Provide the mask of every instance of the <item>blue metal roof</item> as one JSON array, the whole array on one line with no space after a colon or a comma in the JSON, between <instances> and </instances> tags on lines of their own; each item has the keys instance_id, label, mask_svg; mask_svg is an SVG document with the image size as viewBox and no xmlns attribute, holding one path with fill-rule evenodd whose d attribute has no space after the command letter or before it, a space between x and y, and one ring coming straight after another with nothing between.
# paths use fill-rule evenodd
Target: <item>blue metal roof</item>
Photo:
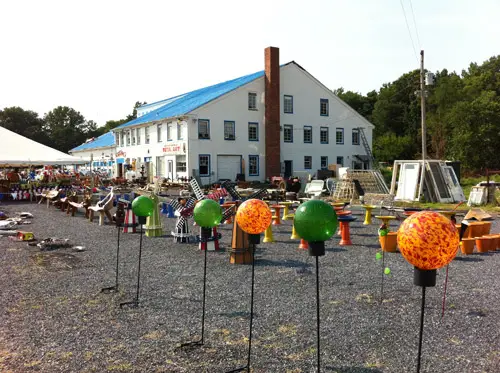
<instances>
[{"instance_id":1,"label":"blue metal roof","mask_svg":"<svg viewBox=\"0 0 500 373\"><path fill-rule=\"evenodd\" d=\"M192 111L223 95L228 93L260 77L264 76L264 70L259 72L221 83L200 89L181 95L175 96L169 99L163 100L166 104L151 112L119 126L116 129L132 126L159 120L187 114Z\"/></svg>"},{"instance_id":2,"label":"blue metal roof","mask_svg":"<svg viewBox=\"0 0 500 373\"><path fill-rule=\"evenodd\" d=\"M110 147L115 145L115 137L113 133L112 132L108 132L98 137L93 141L86 143L80 145L69 151L72 152L77 151L88 150L96 148L106 147Z\"/></svg>"}]
</instances>

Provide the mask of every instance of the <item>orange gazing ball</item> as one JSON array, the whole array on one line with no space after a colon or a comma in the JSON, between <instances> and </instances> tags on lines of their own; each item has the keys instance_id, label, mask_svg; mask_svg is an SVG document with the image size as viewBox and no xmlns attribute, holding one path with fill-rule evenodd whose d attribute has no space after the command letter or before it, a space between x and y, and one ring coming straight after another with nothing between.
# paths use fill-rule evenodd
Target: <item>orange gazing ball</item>
<instances>
[{"instance_id":1,"label":"orange gazing ball","mask_svg":"<svg viewBox=\"0 0 500 373\"><path fill-rule=\"evenodd\" d=\"M453 260L457 253L459 244L459 239L455 225L447 218L439 213L427 211L422 211L409 216L401 225L398 231L397 241L400 250L403 256L409 263L422 270L431 270L443 267Z\"/></svg>"},{"instance_id":2,"label":"orange gazing ball","mask_svg":"<svg viewBox=\"0 0 500 373\"><path fill-rule=\"evenodd\" d=\"M236 214L236 221L242 230L250 234L259 234L265 231L270 225L272 218L272 214L267 204L261 200L255 199L251 199L242 203L239 207Z\"/></svg>"}]
</instances>

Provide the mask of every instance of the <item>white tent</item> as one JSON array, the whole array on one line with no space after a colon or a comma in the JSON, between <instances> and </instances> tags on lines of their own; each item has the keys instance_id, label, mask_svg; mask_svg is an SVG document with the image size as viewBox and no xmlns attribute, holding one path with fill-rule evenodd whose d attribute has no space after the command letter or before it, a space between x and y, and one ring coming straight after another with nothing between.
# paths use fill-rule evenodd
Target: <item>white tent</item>
<instances>
[{"instance_id":1,"label":"white tent","mask_svg":"<svg viewBox=\"0 0 500 373\"><path fill-rule=\"evenodd\" d=\"M0 167L20 167L34 165L56 165L83 164L88 162L80 158L75 157L39 143L8 130L0 126Z\"/></svg>"}]
</instances>

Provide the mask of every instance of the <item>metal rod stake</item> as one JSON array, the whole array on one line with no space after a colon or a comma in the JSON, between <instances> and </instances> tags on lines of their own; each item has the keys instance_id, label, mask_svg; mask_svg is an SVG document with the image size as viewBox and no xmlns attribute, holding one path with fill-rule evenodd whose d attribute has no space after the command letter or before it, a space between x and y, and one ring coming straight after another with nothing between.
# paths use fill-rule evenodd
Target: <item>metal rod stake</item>
<instances>
[{"instance_id":1,"label":"metal rod stake","mask_svg":"<svg viewBox=\"0 0 500 373\"><path fill-rule=\"evenodd\" d=\"M421 359L422 345L423 333L424 321L425 301L425 296L426 288L424 285L422 288L421 315L420 321L419 342L418 347L417 368L417 373L420 373Z\"/></svg>"},{"instance_id":2,"label":"metal rod stake","mask_svg":"<svg viewBox=\"0 0 500 373\"><path fill-rule=\"evenodd\" d=\"M320 307L319 286L319 258L320 257L316 256L316 296L317 300L316 304L317 322L317 372L320 373L320 367L321 363L320 358Z\"/></svg>"}]
</instances>

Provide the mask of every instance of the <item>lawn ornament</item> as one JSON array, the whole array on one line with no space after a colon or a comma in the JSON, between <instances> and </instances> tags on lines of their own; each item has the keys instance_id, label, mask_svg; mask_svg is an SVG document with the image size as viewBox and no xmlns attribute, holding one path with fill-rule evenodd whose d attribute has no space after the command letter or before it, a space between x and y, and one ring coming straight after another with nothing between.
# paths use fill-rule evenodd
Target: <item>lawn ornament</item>
<instances>
[{"instance_id":1,"label":"lawn ornament","mask_svg":"<svg viewBox=\"0 0 500 373\"><path fill-rule=\"evenodd\" d=\"M320 372L321 363L320 356L320 309L319 286L319 256L325 255L325 241L329 240L336 232L338 224L337 215L332 206L321 200L310 200L299 206L295 213L294 224L298 235L308 242L309 246L309 255L316 257L316 292L317 340L317 372Z\"/></svg>"},{"instance_id":2,"label":"lawn ornament","mask_svg":"<svg viewBox=\"0 0 500 373\"><path fill-rule=\"evenodd\" d=\"M459 242L459 238L455 225L448 219L439 213L428 211L422 211L414 214L407 218L401 225L398 231L398 243L401 253L406 260L414 266L414 285L422 286L422 295L419 340L417 360L417 373L420 372L424 318L426 287L433 287L436 283L436 270L449 264L457 254Z\"/></svg>"},{"instance_id":3,"label":"lawn ornament","mask_svg":"<svg viewBox=\"0 0 500 373\"><path fill-rule=\"evenodd\" d=\"M252 338L254 303L255 262L255 246L260 243L260 236L267 228L271 224L272 214L266 203L258 199L248 199L240 205L236 214L235 225L238 225L244 232L248 234L248 239L251 246L251 257L252 261L251 278L250 313L250 320L249 329L247 363L246 365L232 370L226 373L230 373L244 371L250 372Z\"/></svg>"}]
</instances>

